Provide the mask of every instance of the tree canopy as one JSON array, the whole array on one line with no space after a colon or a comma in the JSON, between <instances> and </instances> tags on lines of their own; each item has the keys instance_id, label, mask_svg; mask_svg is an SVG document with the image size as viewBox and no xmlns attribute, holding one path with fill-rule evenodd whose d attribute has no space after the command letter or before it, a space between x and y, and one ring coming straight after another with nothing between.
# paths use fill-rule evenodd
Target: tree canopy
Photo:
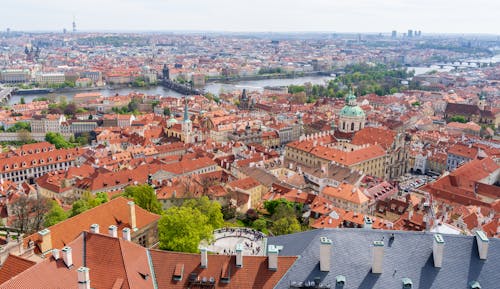
<instances>
[{"instance_id":1,"label":"tree canopy","mask_svg":"<svg viewBox=\"0 0 500 289\"><path fill-rule=\"evenodd\" d=\"M184 207L190 207L198 210L204 215L208 217L208 222L212 227L214 229L220 228L223 226L224 222L221 205L215 201L210 201L207 196L204 196L200 198L186 200L183 204Z\"/></svg>"},{"instance_id":2,"label":"tree canopy","mask_svg":"<svg viewBox=\"0 0 500 289\"><path fill-rule=\"evenodd\" d=\"M45 215L45 219L44 223L45 227L49 227L67 219L68 215L68 213L61 208L61 207L56 201L52 200L50 204L50 210Z\"/></svg>"},{"instance_id":3,"label":"tree canopy","mask_svg":"<svg viewBox=\"0 0 500 289\"><path fill-rule=\"evenodd\" d=\"M198 252L199 243L203 240L210 240L212 237L213 228L209 223L208 217L201 213L198 209L187 206L180 207L170 207L161 218L158 224L160 247L160 249L183 252L189 252L193 253Z\"/></svg>"},{"instance_id":4,"label":"tree canopy","mask_svg":"<svg viewBox=\"0 0 500 289\"><path fill-rule=\"evenodd\" d=\"M46 132L45 139L46 141L52 144L54 144L57 149L66 148L70 148L74 147L74 145L68 141L64 139L64 138L60 133L48 132L47 134Z\"/></svg>"},{"instance_id":5,"label":"tree canopy","mask_svg":"<svg viewBox=\"0 0 500 289\"><path fill-rule=\"evenodd\" d=\"M153 213L160 214L162 213L162 208L161 204L158 200L156 194L154 190L150 185L146 184L141 185L133 186L126 187L124 195L127 197L132 198L136 204L142 208L147 210Z\"/></svg>"},{"instance_id":6,"label":"tree canopy","mask_svg":"<svg viewBox=\"0 0 500 289\"><path fill-rule=\"evenodd\" d=\"M108 202L108 197L106 193L97 193L96 196L91 196L93 195L89 192L84 192L81 198L73 203L72 208L70 212L70 217L72 217L81 213L87 210L95 207L103 203Z\"/></svg>"}]
</instances>

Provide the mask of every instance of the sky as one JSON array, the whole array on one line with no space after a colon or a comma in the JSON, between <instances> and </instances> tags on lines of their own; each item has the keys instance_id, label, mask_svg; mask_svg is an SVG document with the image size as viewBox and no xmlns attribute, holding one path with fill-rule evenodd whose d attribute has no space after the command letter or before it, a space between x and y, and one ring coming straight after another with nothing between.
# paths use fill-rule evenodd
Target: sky
<instances>
[{"instance_id":1,"label":"sky","mask_svg":"<svg viewBox=\"0 0 500 289\"><path fill-rule=\"evenodd\" d=\"M500 1L496 0L83 0L0 0L0 30L10 29L14 31L60 31L64 28L71 30L71 23L75 17L78 31L217 31L240 32L380 32L389 33L393 30L405 33L408 29L419 30L423 33L475 33L500 34Z\"/></svg>"}]
</instances>

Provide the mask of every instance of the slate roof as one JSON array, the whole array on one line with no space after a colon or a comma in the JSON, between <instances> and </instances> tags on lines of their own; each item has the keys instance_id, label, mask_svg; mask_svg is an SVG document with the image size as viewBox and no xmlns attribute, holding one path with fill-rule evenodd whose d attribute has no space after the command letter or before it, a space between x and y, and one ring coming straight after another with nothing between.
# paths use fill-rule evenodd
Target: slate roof
<instances>
[{"instance_id":1,"label":"slate roof","mask_svg":"<svg viewBox=\"0 0 500 289\"><path fill-rule=\"evenodd\" d=\"M322 283L328 283L335 289L335 276L340 275L346 276L346 283L343 289L354 288L402 288L402 278L411 278L414 288L426 289L431 288L467 288L470 281L477 280L483 288L499 288L500 278L498 271L500 267L500 239L490 238L487 260L479 260L478 249L475 237L458 235L443 235L445 242L443 263L441 268L434 268L432 252L433 234L426 232L387 231L363 229L321 229L306 232L269 238L268 244L285 246L279 255L286 256L300 256L293 266L282 279L275 288L289 288L292 281L305 281L312 280L316 277L320 277ZM329 272L319 272L319 252L320 242L319 238L324 236L332 240L331 266ZM385 244L384 253L383 274L371 274L372 252L373 241L383 240ZM390 242L390 236L394 232L394 239Z\"/></svg>"}]
</instances>

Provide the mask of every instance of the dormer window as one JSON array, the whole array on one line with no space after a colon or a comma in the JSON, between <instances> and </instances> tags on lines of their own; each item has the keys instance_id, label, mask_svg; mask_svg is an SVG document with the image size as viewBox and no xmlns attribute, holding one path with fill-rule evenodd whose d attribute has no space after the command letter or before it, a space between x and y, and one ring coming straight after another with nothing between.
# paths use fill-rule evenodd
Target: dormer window
<instances>
[{"instance_id":1,"label":"dormer window","mask_svg":"<svg viewBox=\"0 0 500 289\"><path fill-rule=\"evenodd\" d=\"M39 163L43 164L45 162L44 159L40 159L39 162Z\"/></svg>"},{"instance_id":2,"label":"dormer window","mask_svg":"<svg viewBox=\"0 0 500 289\"><path fill-rule=\"evenodd\" d=\"M5 165L4 167L6 171L7 170L9 169L9 165Z\"/></svg>"},{"instance_id":3,"label":"dormer window","mask_svg":"<svg viewBox=\"0 0 500 289\"><path fill-rule=\"evenodd\" d=\"M36 160L32 160L31 164L32 162L32 165L35 165L37 163Z\"/></svg>"},{"instance_id":4,"label":"dormer window","mask_svg":"<svg viewBox=\"0 0 500 289\"><path fill-rule=\"evenodd\" d=\"M14 163L13 166L15 168L19 167L18 166L17 163Z\"/></svg>"},{"instance_id":5,"label":"dormer window","mask_svg":"<svg viewBox=\"0 0 500 289\"><path fill-rule=\"evenodd\" d=\"M26 166L26 162L22 162L22 167L25 167Z\"/></svg>"},{"instance_id":6,"label":"dormer window","mask_svg":"<svg viewBox=\"0 0 500 289\"><path fill-rule=\"evenodd\" d=\"M61 160L61 156L59 154L57 157L57 160Z\"/></svg>"},{"instance_id":7,"label":"dormer window","mask_svg":"<svg viewBox=\"0 0 500 289\"><path fill-rule=\"evenodd\" d=\"M53 160L52 156L51 158L50 156L48 159L48 162L52 162Z\"/></svg>"},{"instance_id":8,"label":"dormer window","mask_svg":"<svg viewBox=\"0 0 500 289\"><path fill-rule=\"evenodd\" d=\"M173 280L176 281L181 281L183 277L184 268L184 264L179 264L181 263L177 264L176 264L173 276Z\"/></svg>"}]
</instances>

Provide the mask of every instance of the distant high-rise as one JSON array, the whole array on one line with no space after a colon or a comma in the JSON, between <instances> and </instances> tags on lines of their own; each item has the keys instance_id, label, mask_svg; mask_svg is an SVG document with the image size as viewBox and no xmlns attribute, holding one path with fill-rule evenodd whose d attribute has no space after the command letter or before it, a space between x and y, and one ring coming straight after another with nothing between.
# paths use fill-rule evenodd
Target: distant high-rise
<instances>
[{"instance_id":1,"label":"distant high-rise","mask_svg":"<svg viewBox=\"0 0 500 289\"><path fill-rule=\"evenodd\" d=\"M421 37L421 32L422 34L421 30L418 30L418 37Z\"/></svg>"},{"instance_id":2,"label":"distant high-rise","mask_svg":"<svg viewBox=\"0 0 500 289\"><path fill-rule=\"evenodd\" d=\"M66 34L67 33L67 29L65 28L63 28L63 34Z\"/></svg>"},{"instance_id":3,"label":"distant high-rise","mask_svg":"<svg viewBox=\"0 0 500 289\"><path fill-rule=\"evenodd\" d=\"M73 17L72 28L72 32L75 33L76 33L76 26L75 17Z\"/></svg>"},{"instance_id":4,"label":"distant high-rise","mask_svg":"<svg viewBox=\"0 0 500 289\"><path fill-rule=\"evenodd\" d=\"M397 31L395 30L393 30L391 36L393 38L397 38Z\"/></svg>"},{"instance_id":5,"label":"distant high-rise","mask_svg":"<svg viewBox=\"0 0 500 289\"><path fill-rule=\"evenodd\" d=\"M10 28L7 28L6 31L7 35L11 34L10 33Z\"/></svg>"},{"instance_id":6,"label":"distant high-rise","mask_svg":"<svg viewBox=\"0 0 500 289\"><path fill-rule=\"evenodd\" d=\"M407 35L410 39L411 38L413 37L413 30L409 29Z\"/></svg>"}]
</instances>

